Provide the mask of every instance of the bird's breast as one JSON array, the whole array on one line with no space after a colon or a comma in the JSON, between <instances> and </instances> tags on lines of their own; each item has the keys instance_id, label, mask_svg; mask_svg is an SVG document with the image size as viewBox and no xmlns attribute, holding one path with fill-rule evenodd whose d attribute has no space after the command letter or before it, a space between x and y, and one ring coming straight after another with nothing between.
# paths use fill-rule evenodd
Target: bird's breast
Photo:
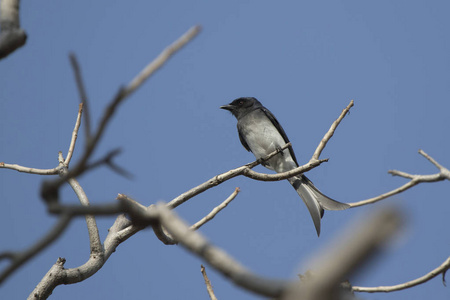
<instances>
[{"instance_id":1,"label":"bird's breast","mask_svg":"<svg viewBox=\"0 0 450 300\"><path fill-rule=\"evenodd\" d=\"M269 154L285 145L286 143L281 135L269 119L265 118L250 118L252 117L242 120L246 122L240 126L241 133L244 137L250 149L257 159L264 158ZM290 154L288 149L285 149L282 154L279 154L270 159L266 167L277 172L282 172L290 170L296 167L296 166Z\"/></svg>"}]
</instances>

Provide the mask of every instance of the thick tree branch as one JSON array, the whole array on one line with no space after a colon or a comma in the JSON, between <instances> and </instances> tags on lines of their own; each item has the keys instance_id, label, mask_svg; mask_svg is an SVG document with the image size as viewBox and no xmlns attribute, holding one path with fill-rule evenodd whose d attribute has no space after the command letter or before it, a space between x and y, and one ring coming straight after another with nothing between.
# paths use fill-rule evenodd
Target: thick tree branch
<instances>
[{"instance_id":1,"label":"thick tree branch","mask_svg":"<svg viewBox=\"0 0 450 300\"><path fill-rule=\"evenodd\" d=\"M285 290L290 283L286 281L274 280L265 279L254 274L247 270L224 251L208 242L198 231L193 231L166 206L163 202L156 205L153 213L145 215L141 215L140 218L150 220L157 218L171 235L183 246L191 252L201 257L213 267L238 285L244 288L262 295L273 297L277 297L281 295L282 291Z\"/></svg>"},{"instance_id":2,"label":"thick tree branch","mask_svg":"<svg viewBox=\"0 0 450 300\"><path fill-rule=\"evenodd\" d=\"M326 300L339 299L340 285L347 277L361 267L388 242L399 229L402 222L401 215L397 210L385 208L371 215L363 221L348 227L347 230L341 233L330 246L324 248L323 252L315 257L311 265L314 271L311 279L307 280L304 284L298 284L295 288L290 290L284 295L283 300L306 299L319 299Z\"/></svg>"}]
</instances>

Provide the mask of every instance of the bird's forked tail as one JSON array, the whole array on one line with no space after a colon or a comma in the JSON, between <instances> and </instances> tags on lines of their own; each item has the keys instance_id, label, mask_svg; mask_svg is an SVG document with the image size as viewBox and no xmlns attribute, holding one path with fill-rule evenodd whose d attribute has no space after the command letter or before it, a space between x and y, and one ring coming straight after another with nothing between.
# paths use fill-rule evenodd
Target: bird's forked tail
<instances>
[{"instance_id":1,"label":"bird's forked tail","mask_svg":"<svg viewBox=\"0 0 450 300\"><path fill-rule=\"evenodd\" d=\"M320 221L323 216L325 210L344 210L350 207L348 204L339 202L328 197L319 191L307 177L303 175L299 175L288 179L291 184L295 189L306 205L309 211L314 223L318 236L320 235L320 231L321 227Z\"/></svg>"}]
</instances>

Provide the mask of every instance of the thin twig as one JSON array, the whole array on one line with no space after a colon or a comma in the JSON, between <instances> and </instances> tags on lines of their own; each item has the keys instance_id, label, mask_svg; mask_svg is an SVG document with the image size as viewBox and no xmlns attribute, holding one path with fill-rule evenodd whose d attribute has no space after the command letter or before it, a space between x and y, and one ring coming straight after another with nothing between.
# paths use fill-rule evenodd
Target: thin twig
<instances>
[{"instance_id":1,"label":"thin twig","mask_svg":"<svg viewBox=\"0 0 450 300\"><path fill-rule=\"evenodd\" d=\"M215 295L213 290L212 285L206 273L205 267L202 264L201 266L201 272L203 276L206 286L208 294L211 300L217 300L216 296Z\"/></svg>"},{"instance_id":2,"label":"thin twig","mask_svg":"<svg viewBox=\"0 0 450 300\"><path fill-rule=\"evenodd\" d=\"M101 118L97 129L90 140L88 140L86 145L85 150L77 164L73 167L64 179L60 179L45 183L41 195L45 198L55 194L55 192L65 181L68 178L76 177L85 172L88 165L88 161L96 148L100 140L103 136L105 130L120 104L139 87L171 57L175 53L195 37L200 32L201 26L194 26L167 48L154 60L146 67L132 80L128 86L120 88L116 95L106 108Z\"/></svg>"},{"instance_id":3,"label":"thin twig","mask_svg":"<svg viewBox=\"0 0 450 300\"><path fill-rule=\"evenodd\" d=\"M185 45L193 39L201 30L201 26L197 25L192 27L184 34L173 43L161 52L155 60L154 60L141 71L128 85L124 90L123 97L127 97L143 84L142 83L146 80L158 70L168 59Z\"/></svg>"},{"instance_id":4,"label":"thin twig","mask_svg":"<svg viewBox=\"0 0 450 300\"><path fill-rule=\"evenodd\" d=\"M70 53L69 56L72 67L74 74L76 83L81 101L84 107L84 118L85 132L86 140L89 140L91 135L91 121L90 112L86 90L83 81L81 73L81 69L76 56L74 53Z\"/></svg>"},{"instance_id":5,"label":"thin twig","mask_svg":"<svg viewBox=\"0 0 450 300\"><path fill-rule=\"evenodd\" d=\"M76 142L78 135L79 128L81 123L81 118L83 110L83 103L81 103L80 102L79 107L77 118L74 129L72 133L72 136L68 152L67 156L64 162L64 164L67 168L69 166L74 150ZM85 112L86 114L86 109Z\"/></svg>"},{"instance_id":6,"label":"thin twig","mask_svg":"<svg viewBox=\"0 0 450 300\"><path fill-rule=\"evenodd\" d=\"M313 160L319 160L319 158L323 150L328 142L334 134L335 131L337 127L345 116L349 113L350 108L354 105L354 101L352 100L351 100L347 107L343 109L342 113L340 115L337 120L335 120L328 131L323 138L319 144L312 157Z\"/></svg>"},{"instance_id":7,"label":"thin twig","mask_svg":"<svg viewBox=\"0 0 450 300\"><path fill-rule=\"evenodd\" d=\"M135 91L152 75L167 62L168 59L190 41L200 32L201 28L200 26L195 26L191 28L171 45L165 49L149 64L125 87L119 90L116 96L105 111L91 145L87 150L82 161L86 161L95 147L100 138L103 134L104 130L109 122L119 104L120 104Z\"/></svg>"},{"instance_id":8,"label":"thin twig","mask_svg":"<svg viewBox=\"0 0 450 300\"><path fill-rule=\"evenodd\" d=\"M423 276L418 278L401 284L390 286L368 287L353 286L352 289L355 292L366 292L370 293L383 292L390 292L397 291L405 289L419 285L428 281L432 279L440 274L444 274L450 267L450 256L438 267Z\"/></svg>"},{"instance_id":9,"label":"thin twig","mask_svg":"<svg viewBox=\"0 0 450 300\"><path fill-rule=\"evenodd\" d=\"M65 161L60 159L62 155L59 151L58 156L59 165L51 169L41 169L26 167L20 165L14 164L8 164L0 161L0 168L10 169L15 171L38 175L54 175L58 174L65 165L67 167L70 162L75 146L80 125L81 116L82 112L82 104L80 104L74 129L72 133L71 141L70 143L67 157Z\"/></svg>"},{"instance_id":10,"label":"thin twig","mask_svg":"<svg viewBox=\"0 0 450 300\"><path fill-rule=\"evenodd\" d=\"M446 179L450 181L450 171L446 168L441 165L435 160L423 151L419 149L419 153L422 155L435 165L439 169L439 173L427 175L416 175L407 173L402 171L392 170L387 172L394 176L398 176L410 179L410 181L399 187L388 192L375 197L360 201L351 203L347 203L352 207L356 207L374 203L405 191L411 188L420 183L429 182L436 182L441 181Z\"/></svg>"},{"instance_id":11,"label":"thin twig","mask_svg":"<svg viewBox=\"0 0 450 300\"><path fill-rule=\"evenodd\" d=\"M240 189L236 188L234 192L225 200L219 205L213 209L210 213L196 223L189 228L192 230L197 230L206 223L211 220L223 209L233 200L234 200L237 195L240 191Z\"/></svg>"},{"instance_id":12,"label":"thin twig","mask_svg":"<svg viewBox=\"0 0 450 300\"><path fill-rule=\"evenodd\" d=\"M0 168L10 169L13 170L26 173L38 175L53 175L57 174L60 168L59 166L51 169L40 169L28 167L26 167L16 164L9 164L2 162L0 162Z\"/></svg>"}]
</instances>

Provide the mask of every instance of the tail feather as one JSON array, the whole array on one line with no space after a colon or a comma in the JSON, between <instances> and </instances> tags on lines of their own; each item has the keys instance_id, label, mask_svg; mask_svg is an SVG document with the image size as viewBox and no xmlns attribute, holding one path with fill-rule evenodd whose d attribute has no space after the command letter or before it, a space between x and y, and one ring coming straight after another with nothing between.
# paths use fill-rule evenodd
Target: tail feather
<instances>
[{"instance_id":1,"label":"tail feather","mask_svg":"<svg viewBox=\"0 0 450 300\"><path fill-rule=\"evenodd\" d=\"M314 223L318 237L320 233L321 226L320 221L324 213L324 209L329 210L342 210L346 209L350 207L348 204L339 202L328 197L321 193L306 176L302 175L288 179L289 181L295 189L306 205L309 211Z\"/></svg>"},{"instance_id":2,"label":"tail feather","mask_svg":"<svg viewBox=\"0 0 450 300\"><path fill-rule=\"evenodd\" d=\"M350 206L349 204L336 201L336 200L332 199L325 195L317 189L314 185L306 176L302 175L301 178L302 183L313 190L314 190L315 197L318 202L319 202L323 209L328 210L344 210L349 208Z\"/></svg>"}]
</instances>

